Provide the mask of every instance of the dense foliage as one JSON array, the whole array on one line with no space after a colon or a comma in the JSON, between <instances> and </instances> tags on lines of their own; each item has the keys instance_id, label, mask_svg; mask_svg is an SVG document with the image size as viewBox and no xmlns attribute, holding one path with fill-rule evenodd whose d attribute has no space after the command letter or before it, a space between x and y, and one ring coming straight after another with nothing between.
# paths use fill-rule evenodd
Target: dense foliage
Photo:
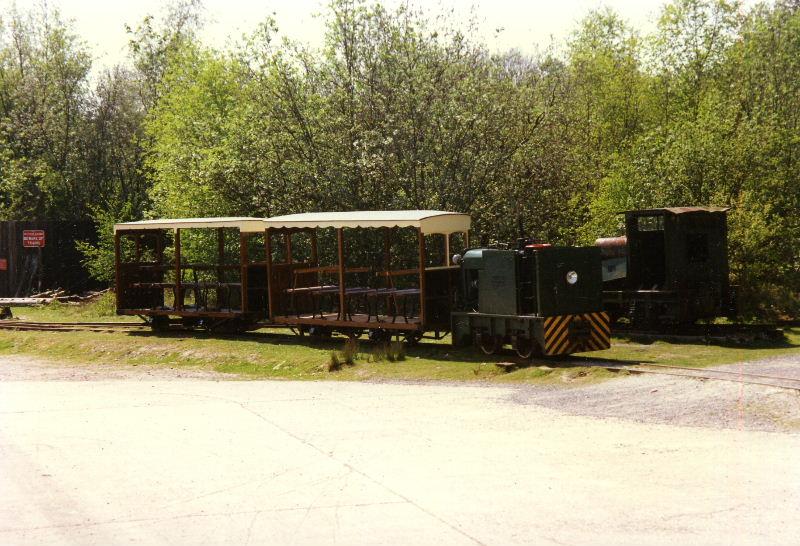
<instances>
[{"instance_id":1,"label":"dense foliage","mask_svg":"<svg viewBox=\"0 0 800 546\"><path fill-rule=\"evenodd\" d=\"M312 210L436 208L471 212L481 241L511 240L522 234L560 243L590 243L598 236L618 234L621 209L677 205L730 206L730 249L734 282L740 284L748 314L798 314L800 270L800 2L783 0L745 10L736 0L674 0L662 9L655 34L643 37L610 10L589 12L563 48L530 56L514 51L496 53L472 39L474 28L454 28L446 14L438 18L404 7L391 12L379 4L334 0L325 13L328 34L321 50L277 38L276 21L265 21L257 32L225 51L211 50L196 38L198 2L177 2L163 21L149 18L130 30L132 67L113 69L89 86L90 60L82 43L54 13L12 15L0 29L0 215L7 217L95 217L107 232L99 248L84 247L97 275L108 274L109 225L115 220L146 216L271 215Z\"/></svg>"}]
</instances>

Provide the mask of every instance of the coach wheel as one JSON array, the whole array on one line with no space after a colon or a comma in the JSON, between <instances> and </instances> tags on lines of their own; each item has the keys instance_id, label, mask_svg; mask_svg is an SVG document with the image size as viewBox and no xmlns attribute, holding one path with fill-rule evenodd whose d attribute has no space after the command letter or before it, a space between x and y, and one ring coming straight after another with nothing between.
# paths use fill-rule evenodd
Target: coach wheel
<instances>
[{"instance_id":1,"label":"coach wheel","mask_svg":"<svg viewBox=\"0 0 800 546\"><path fill-rule=\"evenodd\" d=\"M423 336L422 332L415 331L411 331L404 334L404 339L406 343L413 346L418 344L421 340Z\"/></svg>"},{"instance_id":2,"label":"coach wheel","mask_svg":"<svg viewBox=\"0 0 800 546\"><path fill-rule=\"evenodd\" d=\"M495 336L487 334L478 334L477 338L477 342L478 346L484 354L489 355L495 354L501 346L501 340L499 336Z\"/></svg>"},{"instance_id":3,"label":"coach wheel","mask_svg":"<svg viewBox=\"0 0 800 546\"><path fill-rule=\"evenodd\" d=\"M534 354L536 350L536 342L525 336L516 336L514 347L515 351L520 358L527 359L531 358Z\"/></svg>"},{"instance_id":4,"label":"coach wheel","mask_svg":"<svg viewBox=\"0 0 800 546\"><path fill-rule=\"evenodd\" d=\"M151 329L155 332L163 332L169 330L169 321L168 317L162 316L155 316L151 318L150 323Z\"/></svg>"},{"instance_id":5,"label":"coach wheel","mask_svg":"<svg viewBox=\"0 0 800 546\"><path fill-rule=\"evenodd\" d=\"M356 328L351 328L341 332L351 339L358 339L362 337L364 333L364 329Z\"/></svg>"},{"instance_id":6,"label":"coach wheel","mask_svg":"<svg viewBox=\"0 0 800 546\"><path fill-rule=\"evenodd\" d=\"M319 326L312 326L309 330L309 334L312 339L319 340L323 340L330 339L332 333L330 329L325 327Z\"/></svg>"}]
</instances>

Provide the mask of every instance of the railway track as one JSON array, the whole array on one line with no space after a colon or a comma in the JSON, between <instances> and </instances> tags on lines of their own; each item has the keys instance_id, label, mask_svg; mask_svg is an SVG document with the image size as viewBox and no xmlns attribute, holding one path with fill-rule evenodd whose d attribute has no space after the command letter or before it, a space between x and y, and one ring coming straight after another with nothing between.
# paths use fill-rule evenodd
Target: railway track
<instances>
[{"instance_id":1,"label":"railway track","mask_svg":"<svg viewBox=\"0 0 800 546\"><path fill-rule=\"evenodd\" d=\"M746 343L756 341L778 341L784 339L784 330L776 325L768 324L700 324L675 326L657 330L637 327L622 323L614 323L612 327L612 335L628 338L634 340L669 340L681 342L726 343Z\"/></svg>"},{"instance_id":2,"label":"railway track","mask_svg":"<svg viewBox=\"0 0 800 546\"><path fill-rule=\"evenodd\" d=\"M652 374L682 377L704 380L722 381L770 387L800 392L800 378L746 372L723 370L708 368L695 368L684 366L677 366L661 364L640 364L635 366L621 365L603 365L602 367L611 371L626 371L633 374Z\"/></svg>"},{"instance_id":3,"label":"railway track","mask_svg":"<svg viewBox=\"0 0 800 546\"><path fill-rule=\"evenodd\" d=\"M149 328L149 325L143 322L40 322L9 320L4 321L0 321L0 330L39 331L102 331L129 330L139 328Z\"/></svg>"}]
</instances>

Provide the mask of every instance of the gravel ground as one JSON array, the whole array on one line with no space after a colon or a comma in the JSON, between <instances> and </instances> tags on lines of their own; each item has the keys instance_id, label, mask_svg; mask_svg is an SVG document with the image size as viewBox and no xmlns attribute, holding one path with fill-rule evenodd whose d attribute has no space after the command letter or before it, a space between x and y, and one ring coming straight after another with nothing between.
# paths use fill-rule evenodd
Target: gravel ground
<instances>
[{"instance_id":1,"label":"gravel ground","mask_svg":"<svg viewBox=\"0 0 800 546\"><path fill-rule=\"evenodd\" d=\"M776 388L723 381L695 379L654 374L630 376L585 387L549 390L521 388L513 398L515 402L546 407L570 414L606 418L617 418L641 422L719 428L790 432L800 432L800 392ZM784 357L709 368L728 371L764 374L800 378L800 354Z\"/></svg>"},{"instance_id":2,"label":"gravel ground","mask_svg":"<svg viewBox=\"0 0 800 546\"><path fill-rule=\"evenodd\" d=\"M652 374L629 376L593 385L576 387L560 387L533 385L511 386L510 403L539 406L571 415L620 419L644 423L655 423L702 427L800 433L800 392L762 386ZM0 357L0 381L94 381L111 380L154 381L195 379L216 381L238 379L236 375L197 369L138 366L66 364L19 356ZM800 354L783 357L718 367L714 369L800 378ZM477 382L469 385L478 387L484 384Z\"/></svg>"}]
</instances>

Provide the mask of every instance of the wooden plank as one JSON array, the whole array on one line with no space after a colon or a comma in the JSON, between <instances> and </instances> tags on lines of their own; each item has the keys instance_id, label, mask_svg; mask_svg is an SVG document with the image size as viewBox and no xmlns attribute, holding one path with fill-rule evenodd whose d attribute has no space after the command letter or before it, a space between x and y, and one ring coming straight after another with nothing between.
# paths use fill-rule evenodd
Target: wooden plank
<instances>
[{"instance_id":1,"label":"wooden plank","mask_svg":"<svg viewBox=\"0 0 800 546\"><path fill-rule=\"evenodd\" d=\"M7 306L20 307L38 305L49 303L54 300L51 298L0 298L0 306Z\"/></svg>"},{"instance_id":2,"label":"wooden plank","mask_svg":"<svg viewBox=\"0 0 800 546\"><path fill-rule=\"evenodd\" d=\"M325 326L335 328L375 328L389 330L420 331L421 325L413 319L409 323L401 322L392 323L389 319L379 322L373 320L367 321L367 315L363 314L358 315L353 315L353 320L345 320L322 318L313 318L290 316L279 316L274 318L274 324L278 326L285 325L312 325ZM337 316L333 314L329 316Z\"/></svg>"}]
</instances>

